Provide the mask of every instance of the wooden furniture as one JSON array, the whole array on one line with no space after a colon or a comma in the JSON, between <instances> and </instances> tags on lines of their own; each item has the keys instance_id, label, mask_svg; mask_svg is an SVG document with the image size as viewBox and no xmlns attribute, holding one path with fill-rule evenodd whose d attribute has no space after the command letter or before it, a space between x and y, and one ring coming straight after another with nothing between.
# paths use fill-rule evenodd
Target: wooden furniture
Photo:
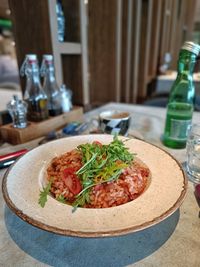
<instances>
[{"instance_id":1,"label":"wooden furniture","mask_svg":"<svg viewBox=\"0 0 200 267\"><path fill-rule=\"evenodd\" d=\"M7 124L3 126L0 127L0 136L3 141L16 145L17 144L21 144L45 135L52 131L57 130L67 125L67 123L74 121L82 122L83 120L83 109L80 107L75 107L70 111L62 114L58 116L52 117L44 121L38 122L29 122L27 127L23 129L15 128L11 124Z\"/></svg>"},{"instance_id":2,"label":"wooden furniture","mask_svg":"<svg viewBox=\"0 0 200 267\"><path fill-rule=\"evenodd\" d=\"M155 79L158 73L159 66L164 63L164 57L166 53L170 53L172 57L172 61L171 65L175 70L179 49L185 40L192 40L192 29L194 21L194 16L196 0L189 1L185 0L181 1L177 0L117 0L115 1L99 0L89 1L88 7L89 43L89 50L90 58L89 62L90 72L90 81L91 103L104 103L108 101L120 101L129 103L142 102L148 95L148 84Z\"/></svg>"},{"instance_id":3,"label":"wooden furniture","mask_svg":"<svg viewBox=\"0 0 200 267\"><path fill-rule=\"evenodd\" d=\"M17 0L9 0L14 28L19 66L27 53L37 53L40 59L43 53L53 53L56 65L56 72L59 83L65 82L73 91L73 100L75 104L92 107L111 101L132 103L141 102L148 97L148 85L157 77L159 66L163 65L165 54L170 53L172 57L171 67L175 69L179 50L184 40L192 40L192 34L196 0L125 0L68 0L62 1L66 20L66 35L65 42L61 43L57 42L57 25L55 9L56 0L20 0L20 6Z\"/></svg>"},{"instance_id":4,"label":"wooden furniture","mask_svg":"<svg viewBox=\"0 0 200 267\"><path fill-rule=\"evenodd\" d=\"M51 32L51 36L52 50L54 57L56 69L56 75L58 83L62 84L63 82L73 90L74 96L74 100L76 104L81 104L85 105L89 104L89 99L88 74L88 63L87 40L87 22L86 9L83 0L72 0L62 1L63 9L65 17L65 22L66 27L65 34L65 42L58 42L57 25L56 4L56 0L48 0L49 15L49 19Z\"/></svg>"},{"instance_id":5,"label":"wooden furniture","mask_svg":"<svg viewBox=\"0 0 200 267\"><path fill-rule=\"evenodd\" d=\"M8 102L10 102L14 95L17 95L20 99L22 98L22 94L21 91L17 91L12 89L0 88L0 126L7 123L11 122L11 118L7 110L7 106Z\"/></svg>"},{"instance_id":6,"label":"wooden furniture","mask_svg":"<svg viewBox=\"0 0 200 267\"><path fill-rule=\"evenodd\" d=\"M56 76L59 85L65 83L73 92L73 100L74 104L87 105L89 102L87 78L87 40L86 36L87 32L86 25L86 10L82 0L71 0L63 1L63 6L66 22L66 27L65 42L58 42L57 29L56 0L46 0L40 1L22 0L19 6L19 2L15 0L9 0L9 4L11 11L11 18L13 22L13 27L16 43L16 49L19 68L24 60L25 55L30 53L37 54L40 62L43 54L53 54L55 62ZM21 78L22 89L24 92L25 84L25 78Z\"/></svg>"}]
</instances>

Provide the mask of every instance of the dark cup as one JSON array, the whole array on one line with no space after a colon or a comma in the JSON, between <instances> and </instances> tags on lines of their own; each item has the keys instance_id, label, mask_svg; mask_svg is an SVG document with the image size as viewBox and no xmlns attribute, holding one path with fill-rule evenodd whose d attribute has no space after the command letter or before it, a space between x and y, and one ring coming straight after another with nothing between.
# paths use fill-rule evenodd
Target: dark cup
<instances>
[{"instance_id":1,"label":"dark cup","mask_svg":"<svg viewBox=\"0 0 200 267\"><path fill-rule=\"evenodd\" d=\"M105 111L99 114L99 124L101 131L105 133L110 134L127 135L130 124L130 119L131 121L130 115L128 112L110 111Z\"/></svg>"}]
</instances>

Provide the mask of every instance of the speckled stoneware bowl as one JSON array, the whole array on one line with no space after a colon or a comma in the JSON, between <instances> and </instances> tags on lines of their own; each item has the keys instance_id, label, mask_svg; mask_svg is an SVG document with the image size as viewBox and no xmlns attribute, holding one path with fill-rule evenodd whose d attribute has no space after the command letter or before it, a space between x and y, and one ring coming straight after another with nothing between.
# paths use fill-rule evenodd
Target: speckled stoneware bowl
<instances>
[{"instance_id":1,"label":"speckled stoneware bowl","mask_svg":"<svg viewBox=\"0 0 200 267\"><path fill-rule=\"evenodd\" d=\"M46 204L43 209L38 203L39 194L46 167L55 156L74 149L77 145L97 140L105 144L111 143L113 137L109 135L86 135L60 139L35 148L19 159L6 173L3 180L3 192L4 198L9 207L21 218L25 221L35 226L48 231L64 235L86 237L116 236L138 231L158 223L173 213L181 204L185 196L187 183L184 173L179 163L170 155L166 152L146 142L134 139L130 139L125 143L131 152L137 153L137 157L143 161L149 168L151 172L151 181L147 189L136 199L126 204L116 207L100 209L93 209L79 208L72 214L72 207L61 203L49 196Z\"/></svg>"}]
</instances>

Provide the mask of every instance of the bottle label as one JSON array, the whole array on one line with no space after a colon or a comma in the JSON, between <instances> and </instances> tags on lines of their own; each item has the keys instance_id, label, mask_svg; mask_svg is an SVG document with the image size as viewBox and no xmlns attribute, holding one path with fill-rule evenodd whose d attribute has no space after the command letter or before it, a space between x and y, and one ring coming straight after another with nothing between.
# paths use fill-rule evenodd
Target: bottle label
<instances>
[{"instance_id":1,"label":"bottle label","mask_svg":"<svg viewBox=\"0 0 200 267\"><path fill-rule=\"evenodd\" d=\"M190 120L183 120L171 119L170 135L170 139L182 141L186 141L187 137L187 134L190 127L192 121Z\"/></svg>"}]
</instances>

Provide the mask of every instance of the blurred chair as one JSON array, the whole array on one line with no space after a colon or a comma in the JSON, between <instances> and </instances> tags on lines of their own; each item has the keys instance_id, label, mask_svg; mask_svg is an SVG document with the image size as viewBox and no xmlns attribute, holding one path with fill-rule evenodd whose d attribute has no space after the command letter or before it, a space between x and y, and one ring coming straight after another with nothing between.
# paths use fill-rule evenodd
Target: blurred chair
<instances>
[{"instance_id":1,"label":"blurred chair","mask_svg":"<svg viewBox=\"0 0 200 267\"><path fill-rule=\"evenodd\" d=\"M20 84L19 78L19 74L16 57L15 52L15 50L12 43L12 39L8 38L3 37L5 36L0 35L0 88L10 89L19 90L20 88L19 84Z\"/></svg>"}]
</instances>

